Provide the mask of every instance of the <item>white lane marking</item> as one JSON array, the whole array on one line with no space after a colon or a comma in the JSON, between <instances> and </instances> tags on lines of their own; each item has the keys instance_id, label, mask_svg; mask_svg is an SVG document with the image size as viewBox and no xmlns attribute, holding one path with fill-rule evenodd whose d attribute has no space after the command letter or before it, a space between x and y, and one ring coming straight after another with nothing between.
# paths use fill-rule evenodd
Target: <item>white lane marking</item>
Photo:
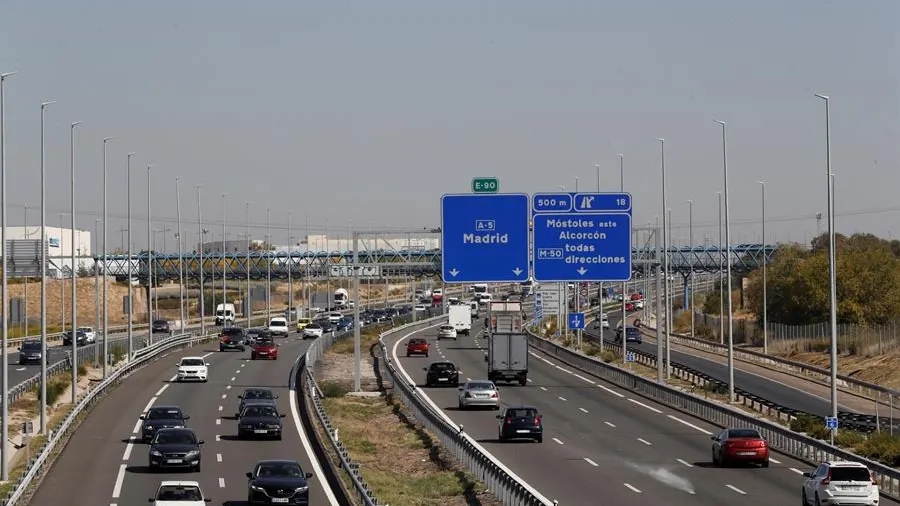
<instances>
[{"instance_id":1,"label":"white lane marking","mask_svg":"<svg viewBox=\"0 0 900 506\"><path fill-rule=\"evenodd\" d=\"M557 365L556 368L561 371L570 374L572 374L572 371L566 369Z\"/></svg>"},{"instance_id":2,"label":"white lane marking","mask_svg":"<svg viewBox=\"0 0 900 506\"><path fill-rule=\"evenodd\" d=\"M132 434L137 434L141 428L142 426L142 420L138 419L133 429Z\"/></svg>"},{"instance_id":3,"label":"white lane marking","mask_svg":"<svg viewBox=\"0 0 900 506\"><path fill-rule=\"evenodd\" d=\"M112 494L113 499L118 499L120 496L127 466L126 464L121 464L117 475Z\"/></svg>"},{"instance_id":4,"label":"white lane marking","mask_svg":"<svg viewBox=\"0 0 900 506\"><path fill-rule=\"evenodd\" d=\"M599 467L599 464L592 460L592 459L585 457L584 460L591 465L595 467Z\"/></svg>"},{"instance_id":5,"label":"white lane marking","mask_svg":"<svg viewBox=\"0 0 900 506\"><path fill-rule=\"evenodd\" d=\"M725 486L730 489L742 495L746 495L746 492L732 485L728 484L725 485Z\"/></svg>"},{"instance_id":6,"label":"white lane marking","mask_svg":"<svg viewBox=\"0 0 900 506\"><path fill-rule=\"evenodd\" d=\"M215 437L215 441L219 442L221 441L221 437L218 433Z\"/></svg>"},{"instance_id":7,"label":"white lane marking","mask_svg":"<svg viewBox=\"0 0 900 506\"><path fill-rule=\"evenodd\" d=\"M231 385L227 385L226 388L226 390L230 390L232 387Z\"/></svg>"},{"instance_id":8,"label":"white lane marking","mask_svg":"<svg viewBox=\"0 0 900 506\"><path fill-rule=\"evenodd\" d=\"M164 384L157 392L155 395L158 397L159 396L167 389L169 385L168 384Z\"/></svg>"},{"instance_id":9,"label":"white lane marking","mask_svg":"<svg viewBox=\"0 0 900 506\"><path fill-rule=\"evenodd\" d=\"M775 459L770 457L769 459L771 463L777 464L781 464L781 462Z\"/></svg>"},{"instance_id":10,"label":"white lane marking","mask_svg":"<svg viewBox=\"0 0 900 506\"><path fill-rule=\"evenodd\" d=\"M241 371L240 369L236 371L235 374L239 374Z\"/></svg>"},{"instance_id":11,"label":"white lane marking","mask_svg":"<svg viewBox=\"0 0 900 506\"><path fill-rule=\"evenodd\" d=\"M135 440L131 438L130 438L128 443L126 445L125 451L124 451L122 460L127 462L130 458L131 454L133 450Z\"/></svg>"},{"instance_id":12,"label":"white lane marking","mask_svg":"<svg viewBox=\"0 0 900 506\"><path fill-rule=\"evenodd\" d=\"M585 377L578 374L573 374L575 377L590 384L594 385L597 383L596 382L590 379Z\"/></svg>"},{"instance_id":13,"label":"white lane marking","mask_svg":"<svg viewBox=\"0 0 900 506\"><path fill-rule=\"evenodd\" d=\"M227 397L227 394L222 394L221 398L224 399Z\"/></svg>"},{"instance_id":14,"label":"white lane marking","mask_svg":"<svg viewBox=\"0 0 900 506\"><path fill-rule=\"evenodd\" d=\"M642 493L641 490L640 490L633 486L627 483L624 483L624 486L636 493Z\"/></svg>"},{"instance_id":15,"label":"white lane marking","mask_svg":"<svg viewBox=\"0 0 900 506\"><path fill-rule=\"evenodd\" d=\"M610 422L606 421L603 422L610 427L615 428L616 426L616 425Z\"/></svg>"},{"instance_id":16,"label":"white lane marking","mask_svg":"<svg viewBox=\"0 0 900 506\"><path fill-rule=\"evenodd\" d=\"M232 380L232 382L236 380L236 377L232 377L230 380L231 382Z\"/></svg>"},{"instance_id":17,"label":"white lane marking","mask_svg":"<svg viewBox=\"0 0 900 506\"><path fill-rule=\"evenodd\" d=\"M174 375L168 380L170 383L175 381L177 379L177 375L178 374Z\"/></svg>"},{"instance_id":18,"label":"white lane marking","mask_svg":"<svg viewBox=\"0 0 900 506\"><path fill-rule=\"evenodd\" d=\"M645 408L658 414L662 414L662 411L653 407L631 398L626 399L635 404Z\"/></svg>"},{"instance_id":19,"label":"white lane marking","mask_svg":"<svg viewBox=\"0 0 900 506\"><path fill-rule=\"evenodd\" d=\"M243 363L239 366L243 368L243 366L244 368L246 364Z\"/></svg>"},{"instance_id":20,"label":"white lane marking","mask_svg":"<svg viewBox=\"0 0 900 506\"><path fill-rule=\"evenodd\" d=\"M538 387L543 391L547 391L549 390L545 387L541 386L542 387Z\"/></svg>"},{"instance_id":21,"label":"white lane marking","mask_svg":"<svg viewBox=\"0 0 900 506\"><path fill-rule=\"evenodd\" d=\"M465 379L468 381L472 381L472 379L468 377Z\"/></svg>"},{"instance_id":22,"label":"white lane marking","mask_svg":"<svg viewBox=\"0 0 900 506\"><path fill-rule=\"evenodd\" d=\"M221 411L219 412L223 411L223 406L218 406L218 411Z\"/></svg>"},{"instance_id":23,"label":"white lane marking","mask_svg":"<svg viewBox=\"0 0 900 506\"><path fill-rule=\"evenodd\" d=\"M692 423L686 421L672 415L666 415L671 419L684 425L692 428L698 431L707 435L712 435L712 432L709 431Z\"/></svg>"},{"instance_id":24,"label":"white lane marking","mask_svg":"<svg viewBox=\"0 0 900 506\"><path fill-rule=\"evenodd\" d=\"M225 483L224 478L220 477L218 479L219 488L225 488Z\"/></svg>"},{"instance_id":25,"label":"white lane marking","mask_svg":"<svg viewBox=\"0 0 900 506\"><path fill-rule=\"evenodd\" d=\"M150 400L145 407L141 413L146 413L153 405L156 401L158 397L154 396Z\"/></svg>"},{"instance_id":26,"label":"white lane marking","mask_svg":"<svg viewBox=\"0 0 900 506\"><path fill-rule=\"evenodd\" d=\"M21 372L27 370L27 368L25 367L21 367L14 370L18 371L16 372Z\"/></svg>"},{"instance_id":27,"label":"white lane marking","mask_svg":"<svg viewBox=\"0 0 900 506\"><path fill-rule=\"evenodd\" d=\"M564 397L560 396L558 396L558 400L559 399L564 402L568 400Z\"/></svg>"},{"instance_id":28,"label":"white lane marking","mask_svg":"<svg viewBox=\"0 0 900 506\"><path fill-rule=\"evenodd\" d=\"M218 418L216 420L216 425L221 425L221 420L222 419Z\"/></svg>"},{"instance_id":29,"label":"white lane marking","mask_svg":"<svg viewBox=\"0 0 900 506\"><path fill-rule=\"evenodd\" d=\"M801 475L805 472L800 470L799 469L791 467L790 470L798 474L802 474Z\"/></svg>"},{"instance_id":30,"label":"white lane marking","mask_svg":"<svg viewBox=\"0 0 900 506\"><path fill-rule=\"evenodd\" d=\"M624 398L626 396L622 394L607 387L603 385L596 385L600 388L620 398Z\"/></svg>"},{"instance_id":31,"label":"white lane marking","mask_svg":"<svg viewBox=\"0 0 900 506\"><path fill-rule=\"evenodd\" d=\"M555 438L552 438L553 441L560 445L561 445L565 444L560 440L559 439L554 437Z\"/></svg>"},{"instance_id":32,"label":"white lane marking","mask_svg":"<svg viewBox=\"0 0 900 506\"><path fill-rule=\"evenodd\" d=\"M636 439L646 445L650 446L653 444L641 438L638 438Z\"/></svg>"},{"instance_id":33,"label":"white lane marking","mask_svg":"<svg viewBox=\"0 0 900 506\"><path fill-rule=\"evenodd\" d=\"M676 461L682 464L687 467L694 467L693 464L689 463L688 462L684 460L679 458L680 459L676 459Z\"/></svg>"},{"instance_id":34,"label":"white lane marking","mask_svg":"<svg viewBox=\"0 0 900 506\"><path fill-rule=\"evenodd\" d=\"M222 458L222 454L218 452L216 456L217 462L221 463L223 461Z\"/></svg>"},{"instance_id":35,"label":"white lane marking","mask_svg":"<svg viewBox=\"0 0 900 506\"><path fill-rule=\"evenodd\" d=\"M534 381L530 378L525 379L528 381L526 382L532 382Z\"/></svg>"},{"instance_id":36,"label":"white lane marking","mask_svg":"<svg viewBox=\"0 0 900 506\"><path fill-rule=\"evenodd\" d=\"M579 410L586 414L590 412L589 411L582 407L579 407Z\"/></svg>"}]
</instances>

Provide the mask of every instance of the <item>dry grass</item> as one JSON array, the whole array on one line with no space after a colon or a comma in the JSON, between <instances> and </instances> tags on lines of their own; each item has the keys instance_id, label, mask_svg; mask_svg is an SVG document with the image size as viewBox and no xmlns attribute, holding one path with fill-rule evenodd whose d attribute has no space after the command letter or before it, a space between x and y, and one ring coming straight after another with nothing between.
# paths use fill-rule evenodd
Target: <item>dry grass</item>
<instances>
[{"instance_id":1,"label":"dry grass","mask_svg":"<svg viewBox=\"0 0 900 506\"><path fill-rule=\"evenodd\" d=\"M489 496L475 494L483 489L470 474L449 463L432 441L430 435L398 419L399 406L382 397L368 398L346 396L325 399L325 408L334 425L339 428L339 436L354 460L359 464L363 476L381 503L397 506L463 506L468 505L499 506L499 502Z\"/></svg>"},{"instance_id":2,"label":"dry grass","mask_svg":"<svg viewBox=\"0 0 900 506\"><path fill-rule=\"evenodd\" d=\"M838 356L838 366L840 373L864 381L895 389L900 388L900 369L896 365L900 359L900 350L891 350L881 354L867 356L843 354ZM830 356L828 352L799 352L796 348L787 351L777 352L769 351L774 355L827 369L830 365Z\"/></svg>"}]
</instances>

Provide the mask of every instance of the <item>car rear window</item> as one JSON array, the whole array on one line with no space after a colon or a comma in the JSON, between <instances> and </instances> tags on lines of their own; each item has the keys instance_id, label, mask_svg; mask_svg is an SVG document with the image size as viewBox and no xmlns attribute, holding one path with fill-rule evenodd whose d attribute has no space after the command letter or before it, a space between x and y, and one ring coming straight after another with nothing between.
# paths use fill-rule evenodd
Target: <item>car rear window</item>
<instances>
[{"instance_id":1,"label":"car rear window","mask_svg":"<svg viewBox=\"0 0 900 506\"><path fill-rule=\"evenodd\" d=\"M285 321L274 320L270 322L270 326L277 327L287 326Z\"/></svg>"},{"instance_id":2,"label":"car rear window","mask_svg":"<svg viewBox=\"0 0 900 506\"><path fill-rule=\"evenodd\" d=\"M871 479L868 469L860 467L831 467L831 480L841 482L869 482Z\"/></svg>"},{"instance_id":3,"label":"car rear window","mask_svg":"<svg viewBox=\"0 0 900 506\"><path fill-rule=\"evenodd\" d=\"M245 399L273 399L274 395L272 391L266 390L248 390L243 393L242 397Z\"/></svg>"},{"instance_id":4,"label":"car rear window","mask_svg":"<svg viewBox=\"0 0 900 506\"><path fill-rule=\"evenodd\" d=\"M532 418L536 416L538 412L534 409L526 408L522 408L518 409L511 409L507 411L507 417L516 418Z\"/></svg>"},{"instance_id":5,"label":"car rear window","mask_svg":"<svg viewBox=\"0 0 900 506\"><path fill-rule=\"evenodd\" d=\"M490 390L494 389L494 385L489 382L469 382L469 389L474 390Z\"/></svg>"},{"instance_id":6,"label":"car rear window","mask_svg":"<svg viewBox=\"0 0 900 506\"><path fill-rule=\"evenodd\" d=\"M445 363L437 363L431 365L431 369L435 371L451 371L455 370L455 366L453 364Z\"/></svg>"},{"instance_id":7,"label":"car rear window","mask_svg":"<svg viewBox=\"0 0 900 506\"><path fill-rule=\"evenodd\" d=\"M222 334L226 336L239 336L243 334L243 330L240 328L230 327L232 328L223 329Z\"/></svg>"},{"instance_id":8,"label":"car rear window","mask_svg":"<svg viewBox=\"0 0 900 506\"><path fill-rule=\"evenodd\" d=\"M416 345L425 344L427 340L419 338L414 338L416 339L411 339L409 342L409 344Z\"/></svg>"},{"instance_id":9,"label":"car rear window","mask_svg":"<svg viewBox=\"0 0 900 506\"><path fill-rule=\"evenodd\" d=\"M41 343L32 341L30 342L24 342L22 346L22 350L27 350L32 351L41 349Z\"/></svg>"},{"instance_id":10,"label":"car rear window","mask_svg":"<svg viewBox=\"0 0 900 506\"><path fill-rule=\"evenodd\" d=\"M729 430L728 437L733 438L762 438L759 432L753 429L732 429L734 430Z\"/></svg>"},{"instance_id":11,"label":"car rear window","mask_svg":"<svg viewBox=\"0 0 900 506\"><path fill-rule=\"evenodd\" d=\"M153 408L148 411L146 418L152 420L156 420L160 419L164 420L171 419L179 419L183 418L182 412L178 409L168 408Z\"/></svg>"}]
</instances>

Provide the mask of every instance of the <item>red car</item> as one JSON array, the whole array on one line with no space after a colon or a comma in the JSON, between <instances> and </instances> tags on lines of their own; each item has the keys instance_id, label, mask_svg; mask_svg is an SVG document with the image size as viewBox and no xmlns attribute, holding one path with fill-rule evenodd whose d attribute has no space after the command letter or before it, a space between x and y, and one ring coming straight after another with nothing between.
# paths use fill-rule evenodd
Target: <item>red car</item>
<instances>
[{"instance_id":1,"label":"red car","mask_svg":"<svg viewBox=\"0 0 900 506\"><path fill-rule=\"evenodd\" d=\"M266 359L277 360L278 356L278 345L270 338L268 339L261 339L256 341L252 347L251 360L262 359Z\"/></svg>"},{"instance_id":2,"label":"red car","mask_svg":"<svg viewBox=\"0 0 900 506\"><path fill-rule=\"evenodd\" d=\"M633 303L629 302L628 301L625 305L625 309L627 312L631 312L635 310L635 307Z\"/></svg>"},{"instance_id":3,"label":"red car","mask_svg":"<svg viewBox=\"0 0 900 506\"><path fill-rule=\"evenodd\" d=\"M767 442L756 429L745 428L725 429L720 433L711 437L712 441L712 456L713 464L717 466L726 467L730 464L739 462L752 463L757 463L764 467L769 467L769 448Z\"/></svg>"},{"instance_id":4,"label":"red car","mask_svg":"<svg viewBox=\"0 0 900 506\"><path fill-rule=\"evenodd\" d=\"M412 338L407 342L407 347L406 356L409 357L414 354L423 355L428 358L429 346L427 340L423 338Z\"/></svg>"},{"instance_id":5,"label":"red car","mask_svg":"<svg viewBox=\"0 0 900 506\"><path fill-rule=\"evenodd\" d=\"M643 294L639 293L634 293L630 295L630 300L635 301L643 300L644 298Z\"/></svg>"}]
</instances>

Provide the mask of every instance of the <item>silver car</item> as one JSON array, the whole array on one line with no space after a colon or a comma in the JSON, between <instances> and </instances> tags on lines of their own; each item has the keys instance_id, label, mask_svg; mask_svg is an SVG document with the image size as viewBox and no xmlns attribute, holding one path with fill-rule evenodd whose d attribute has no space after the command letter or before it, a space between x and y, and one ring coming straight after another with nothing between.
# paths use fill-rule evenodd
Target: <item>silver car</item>
<instances>
[{"instance_id":1,"label":"silver car","mask_svg":"<svg viewBox=\"0 0 900 506\"><path fill-rule=\"evenodd\" d=\"M495 384L491 381L483 380L476 380L472 381L468 381L459 387L458 400L458 406L460 410L467 409L471 407L489 407L495 410L500 410L500 395L499 390Z\"/></svg>"}]
</instances>

